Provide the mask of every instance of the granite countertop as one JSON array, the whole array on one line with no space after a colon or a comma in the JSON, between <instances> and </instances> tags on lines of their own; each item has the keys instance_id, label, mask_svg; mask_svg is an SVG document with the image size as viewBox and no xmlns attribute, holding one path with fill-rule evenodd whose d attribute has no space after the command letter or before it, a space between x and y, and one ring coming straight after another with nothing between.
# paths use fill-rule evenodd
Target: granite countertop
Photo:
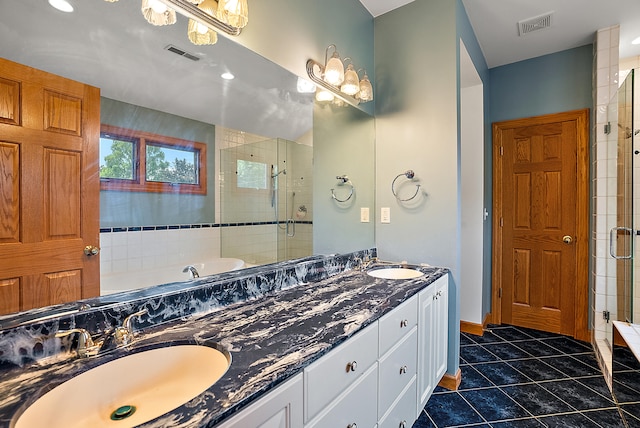
<instances>
[{"instance_id":1,"label":"granite countertop","mask_svg":"<svg viewBox=\"0 0 640 428\"><path fill-rule=\"evenodd\" d=\"M81 372L130 353L155 347L189 343L206 344L210 342L219 343L231 353L232 362L227 372L215 384L193 399L178 408L142 425L147 428L156 427L211 427L245 407L253 401L299 372L305 367L430 284L449 271L445 268L419 267L426 275L408 280L388 280L374 278L359 270L349 270L318 282L303 284L261 298L232 304L210 313L193 316L146 329L138 334L138 340L131 345L97 357L61 361L48 360L33 365L26 370L12 371L0 374L0 384L4 394L0 399L0 422L10 420L14 414L30 404L47 391Z\"/></svg>"}]
</instances>

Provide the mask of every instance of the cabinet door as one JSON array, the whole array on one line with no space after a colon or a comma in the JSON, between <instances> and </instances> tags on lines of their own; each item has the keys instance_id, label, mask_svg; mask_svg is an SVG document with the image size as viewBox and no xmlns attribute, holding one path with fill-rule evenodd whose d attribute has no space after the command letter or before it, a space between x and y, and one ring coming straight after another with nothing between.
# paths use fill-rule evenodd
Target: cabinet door
<instances>
[{"instance_id":1,"label":"cabinet door","mask_svg":"<svg viewBox=\"0 0 640 428\"><path fill-rule=\"evenodd\" d=\"M305 408L304 419L306 423L313 418L333 400L361 377L366 370L376 362L378 353L378 323L376 322L358 333L309 366L304 371L304 404Z\"/></svg>"},{"instance_id":2,"label":"cabinet door","mask_svg":"<svg viewBox=\"0 0 640 428\"><path fill-rule=\"evenodd\" d=\"M443 275L430 286L419 294L418 329L418 406L417 410L418 414L423 409L436 385L445 373L447 366L448 322L448 275Z\"/></svg>"},{"instance_id":3,"label":"cabinet door","mask_svg":"<svg viewBox=\"0 0 640 428\"><path fill-rule=\"evenodd\" d=\"M433 312L434 340L433 353L434 367L434 383L439 382L446 372L447 367L448 323L448 281L446 275L443 280L439 280L438 288L435 291L435 304Z\"/></svg>"},{"instance_id":4,"label":"cabinet door","mask_svg":"<svg viewBox=\"0 0 640 428\"><path fill-rule=\"evenodd\" d=\"M386 413L394 402L411 381L415 378L416 372L417 334L415 326L411 333L406 336L387 354L379 361L379 384L378 417L381 418ZM415 397L413 402L415 406Z\"/></svg>"},{"instance_id":5,"label":"cabinet door","mask_svg":"<svg viewBox=\"0 0 640 428\"><path fill-rule=\"evenodd\" d=\"M376 362L355 382L346 389L343 393L320 412L317 417L308 423L304 428L373 428L377 422L377 406L376 401L378 377L378 366Z\"/></svg>"},{"instance_id":6,"label":"cabinet door","mask_svg":"<svg viewBox=\"0 0 640 428\"><path fill-rule=\"evenodd\" d=\"M435 298L434 287L432 286L423 291L419 295L418 332L418 361L417 368L418 390L417 417L426 404L434 388L434 363L431 356L434 344L434 337L433 314L435 303Z\"/></svg>"},{"instance_id":7,"label":"cabinet door","mask_svg":"<svg viewBox=\"0 0 640 428\"><path fill-rule=\"evenodd\" d=\"M257 401L230 419L216 426L216 428L302 428L303 424L303 375L299 374L284 384Z\"/></svg>"}]
</instances>

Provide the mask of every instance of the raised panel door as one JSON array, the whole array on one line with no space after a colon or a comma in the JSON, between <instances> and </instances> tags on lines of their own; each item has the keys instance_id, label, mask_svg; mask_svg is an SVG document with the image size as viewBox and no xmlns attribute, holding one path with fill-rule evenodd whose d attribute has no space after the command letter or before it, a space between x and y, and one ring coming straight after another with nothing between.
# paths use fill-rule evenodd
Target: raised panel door
<instances>
[{"instance_id":1,"label":"raised panel door","mask_svg":"<svg viewBox=\"0 0 640 428\"><path fill-rule=\"evenodd\" d=\"M0 58L0 181L0 281L10 281L19 288L19 310L66 302L99 295L99 256L86 256L83 250L86 245L99 246L99 153L100 102L99 89L9 61ZM0 306L1 313L15 312L15 304Z\"/></svg>"}]
</instances>

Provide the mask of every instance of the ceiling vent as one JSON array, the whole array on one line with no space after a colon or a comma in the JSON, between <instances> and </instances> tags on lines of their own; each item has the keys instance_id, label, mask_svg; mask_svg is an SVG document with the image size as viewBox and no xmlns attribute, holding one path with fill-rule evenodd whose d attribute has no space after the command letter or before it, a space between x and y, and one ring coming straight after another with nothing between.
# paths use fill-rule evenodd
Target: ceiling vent
<instances>
[{"instance_id":1,"label":"ceiling vent","mask_svg":"<svg viewBox=\"0 0 640 428\"><path fill-rule=\"evenodd\" d=\"M552 21L552 16L553 12L548 12L548 13L535 17L523 20L518 22L519 36L523 36L529 33L551 27Z\"/></svg>"},{"instance_id":2,"label":"ceiling vent","mask_svg":"<svg viewBox=\"0 0 640 428\"><path fill-rule=\"evenodd\" d=\"M166 45L165 49L176 54L184 57L193 61L199 61L200 59L201 58L193 54L187 52L173 45Z\"/></svg>"}]
</instances>

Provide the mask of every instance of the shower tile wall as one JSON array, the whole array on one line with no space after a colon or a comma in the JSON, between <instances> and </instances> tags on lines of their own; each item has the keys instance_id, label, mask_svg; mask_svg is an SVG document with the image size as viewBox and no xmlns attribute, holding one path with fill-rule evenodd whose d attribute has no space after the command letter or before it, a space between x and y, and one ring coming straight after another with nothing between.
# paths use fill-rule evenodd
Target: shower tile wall
<instances>
[{"instance_id":1,"label":"shower tile wall","mask_svg":"<svg viewBox=\"0 0 640 428\"><path fill-rule=\"evenodd\" d=\"M619 38L619 25L597 31L594 47L595 53L594 70L594 80L595 122L592 129L594 134L592 153L593 228L592 239L593 243L592 264L592 281L593 287L591 305L593 337L592 338L601 362L611 361L611 354L608 344L612 326L603 320L603 311L607 309L607 301L611 302L615 301L616 287L616 269L615 260L610 257L608 251L608 230L616 225L616 212L617 136L604 134L604 125L608 122L607 107L611 99L617 93L619 66L618 52ZM610 369L604 365L605 373L609 377Z\"/></svg>"},{"instance_id":2,"label":"shower tile wall","mask_svg":"<svg viewBox=\"0 0 640 428\"><path fill-rule=\"evenodd\" d=\"M285 234L283 228L276 233L276 207L272 206L272 201L278 204L279 219L281 220L295 215L299 206L304 205L308 211L303 221L311 221L311 199L312 191L311 150L298 150L296 143L288 152L288 165L275 150L277 144L281 145L278 150L282 153L287 149L282 146L284 140L278 140L225 128L217 127L216 138L216 152L217 156L216 169L217 188L221 189L216 197L216 222L224 224L269 222L274 224L255 224L224 227L221 233L221 256L240 258L251 264L262 264L274 262L284 258L296 258L312 254L312 241L311 224L296 223L296 237L286 239L287 251L284 255L277 250L284 245ZM270 175L271 164L275 166L277 171L287 170L287 174L278 176L278 187L284 186L284 179L288 182L290 188L286 196L282 193L274 201L272 193L272 182L267 182L267 189L237 189L235 172L238 159L266 164ZM309 165L301 172L300 165Z\"/></svg>"}]
</instances>

